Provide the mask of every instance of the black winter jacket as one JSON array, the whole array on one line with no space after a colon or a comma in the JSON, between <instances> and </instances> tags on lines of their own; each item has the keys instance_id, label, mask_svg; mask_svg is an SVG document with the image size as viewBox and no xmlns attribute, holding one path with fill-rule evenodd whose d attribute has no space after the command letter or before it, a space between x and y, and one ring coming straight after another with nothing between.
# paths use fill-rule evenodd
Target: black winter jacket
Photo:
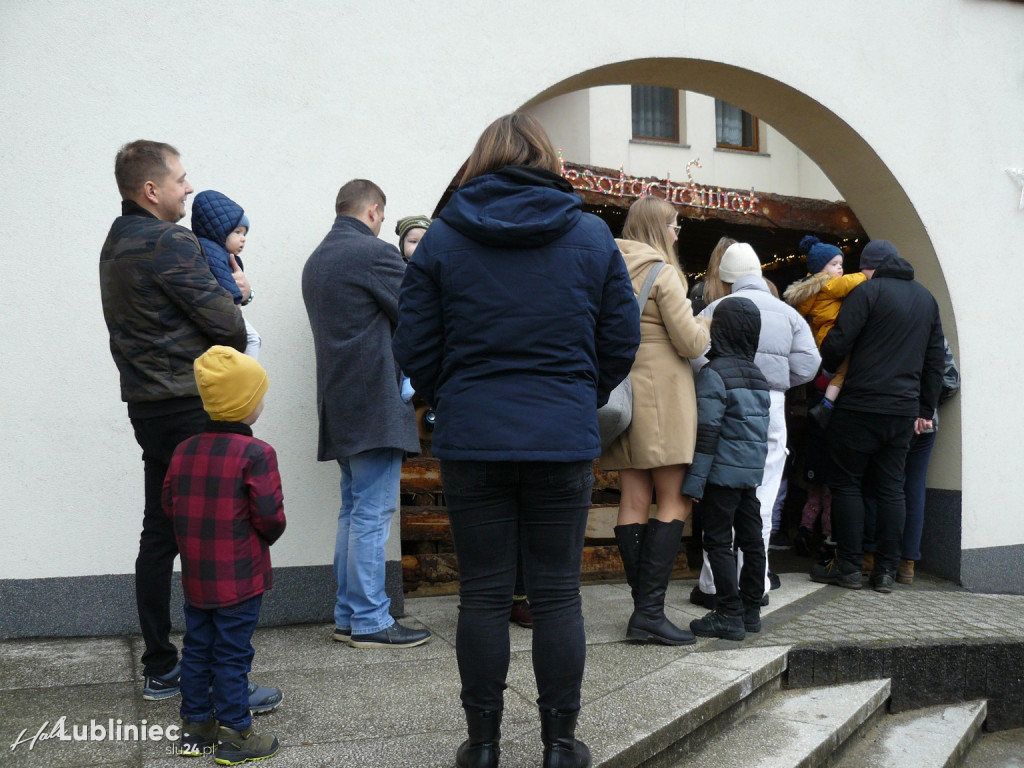
<instances>
[{"instance_id":1,"label":"black winter jacket","mask_svg":"<svg viewBox=\"0 0 1024 768\"><path fill-rule=\"evenodd\" d=\"M937 303L928 290L914 280L914 268L902 258L890 256L874 271L872 278L854 289L844 300L835 325L828 333L821 347L823 366L828 370L835 371L846 355L851 355L846 378L837 400L837 407L850 410L931 419L938 404L944 369L944 339Z\"/></svg>"},{"instance_id":2,"label":"black winter jacket","mask_svg":"<svg viewBox=\"0 0 1024 768\"><path fill-rule=\"evenodd\" d=\"M709 363L702 368L695 381L698 411L698 424L694 459L683 485L682 495L698 499L703 498L706 483L732 488L754 488L761 484L766 459L770 404L770 385L754 360L761 328L761 313L750 299L735 297L719 304L712 318Z\"/></svg>"},{"instance_id":3,"label":"black winter jacket","mask_svg":"<svg viewBox=\"0 0 1024 768\"><path fill-rule=\"evenodd\" d=\"M193 364L211 345L227 345L244 352L247 334L242 314L229 294L217 282L194 234L184 227L158 219L132 201L122 201L122 215L114 221L101 251L99 270L102 306L110 338L110 349L120 374L122 399L129 404L129 415L141 415L147 404L198 396Z\"/></svg>"}]
</instances>

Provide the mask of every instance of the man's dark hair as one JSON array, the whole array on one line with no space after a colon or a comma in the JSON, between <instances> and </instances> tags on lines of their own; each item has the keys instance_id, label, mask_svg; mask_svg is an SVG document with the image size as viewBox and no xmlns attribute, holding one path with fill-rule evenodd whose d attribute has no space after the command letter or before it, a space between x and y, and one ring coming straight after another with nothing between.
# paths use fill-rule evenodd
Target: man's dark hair
<instances>
[{"instance_id":1,"label":"man's dark hair","mask_svg":"<svg viewBox=\"0 0 1024 768\"><path fill-rule=\"evenodd\" d=\"M121 147L115 158L115 177L122 199L131 199L139 192L146 181L158 181L163 179L169 171L166 160L168 156L178 157L180 154L177 149L166 143L144 140L136 140Z\"/></svg>"},{"instance_id":2,"label":"man's dark hair","mask_svg":"<svg viewBox=\"0 0 1024 768\"><path fill-rule=\"evenodd\" d=\"M362 212L363 208L370 205L377 204L384 208L386 204L386 197L383 191L374 182L364 179L354 179L343 185L337 195L335 208L337 216L346 215L356 215Z\"/></svg>"}]
</instances>

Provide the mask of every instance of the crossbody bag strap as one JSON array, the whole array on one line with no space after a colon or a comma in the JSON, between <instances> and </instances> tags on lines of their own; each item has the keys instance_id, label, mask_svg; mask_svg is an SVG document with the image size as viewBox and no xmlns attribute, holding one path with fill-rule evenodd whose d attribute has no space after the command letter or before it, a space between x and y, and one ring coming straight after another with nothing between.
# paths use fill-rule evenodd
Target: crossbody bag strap
<instances>
[{"instance_id":1,"label":"crossbody bag strap","mask_svg":"<svg viewBox=\"0 0 1024 768\"><path fill-rule=\"evenodd\" d=\"M659 261L654 263L647 274L638 296L638 304L640 312L642 313L647 302L655 280L662 267L666 266L664 262Z\"/></svg>"}]
</instances>

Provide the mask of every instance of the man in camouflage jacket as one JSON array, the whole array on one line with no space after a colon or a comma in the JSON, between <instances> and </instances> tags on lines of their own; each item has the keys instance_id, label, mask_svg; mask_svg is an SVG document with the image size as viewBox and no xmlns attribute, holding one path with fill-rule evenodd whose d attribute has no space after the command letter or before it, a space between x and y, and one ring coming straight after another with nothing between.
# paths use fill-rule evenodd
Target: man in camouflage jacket
<instances>
[{"instance_id":1,"label":"man in camouflage jacket","mask_svg":"<svg viewBox=\"0 0 1024 768\"><path fill-rule=\"evenodd\" d=\"M110 337L110 349L120 375L121 394L143 455L145 478L145 511L136 568L136 596L141 629L146 648L142 658L146 680L143 695L149 701L178 694L178 650L170 640L170 593L173 562L177 552L174 531L161 506L161 492L170 457L179 442L202 431L208 420L196 388L193 361L214 344L228 345L243 351L247 341L242 313L213 275L193 233L175 223L185 215L185 201L193 189L186 179L177 150L166 144L141 140L122 146L115 161L115 175L122 198L122 214L114 221L101 252L99 271L103 310ZM250 289L241 272L237 274L244 299Z\"/></svg>"}]
</instances>

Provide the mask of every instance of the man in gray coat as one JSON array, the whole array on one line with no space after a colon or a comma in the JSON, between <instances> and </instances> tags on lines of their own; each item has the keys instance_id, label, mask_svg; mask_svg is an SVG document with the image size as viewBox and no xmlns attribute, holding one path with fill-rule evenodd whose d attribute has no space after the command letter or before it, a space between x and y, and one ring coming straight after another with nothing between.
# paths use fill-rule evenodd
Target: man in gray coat
<instances>
[{"instance_id":1,"label":"man in gray coat","mask_svg":"<svg viewBox=\"0 0 1024 768\"><path fill-rule=\"evenodd\" d=\"M401 376L390 346L397 317L399 292L405 265L396 247L378 239L387 198L375 183L358 178L345 184L337 194L335 223L307 261L302 274L302 292L315 344L319 427L318 461L336 460L340 466L342 504L339 512L334 565L338 584L334 639L356 647L411 647L428 641L430 632L403 627L389 615L390 601L385 590L386 573L385 546L398 502L403 453L419 451L414 407L401 398Z\"/></svg>"}]
</instances>

